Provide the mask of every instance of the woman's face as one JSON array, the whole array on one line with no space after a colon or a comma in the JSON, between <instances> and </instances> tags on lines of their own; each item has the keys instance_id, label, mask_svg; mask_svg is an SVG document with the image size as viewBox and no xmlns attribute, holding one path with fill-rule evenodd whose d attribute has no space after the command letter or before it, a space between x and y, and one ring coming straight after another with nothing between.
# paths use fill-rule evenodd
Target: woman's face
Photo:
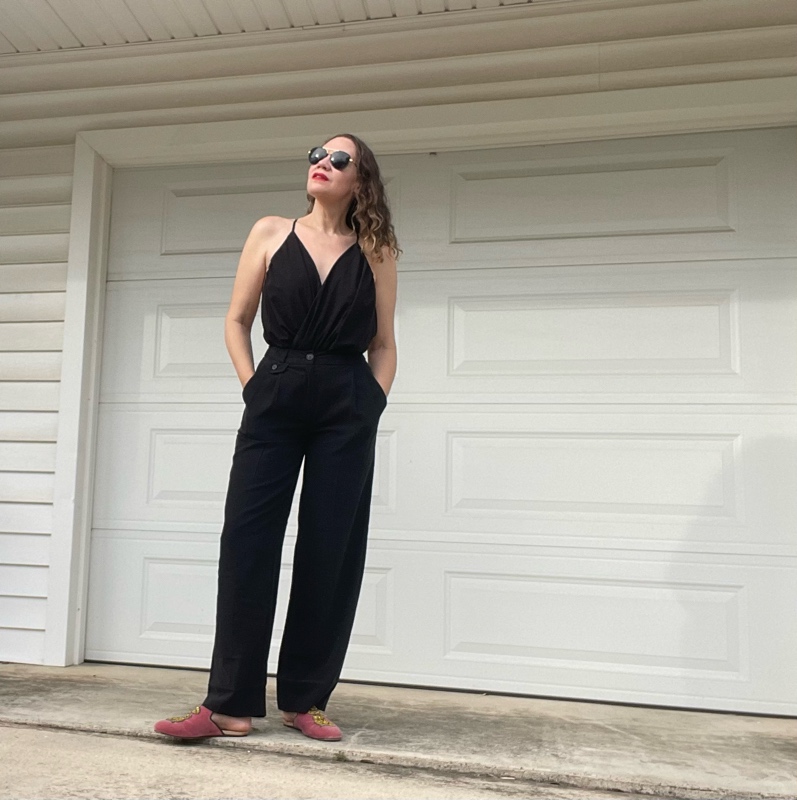
<instances>
[{"instance_id":1,"label":"woman's face","mask_svg":"<svg viewBox=\"0 0 797 800\"><path fill-rule=\"evenodd\" d=\"M329 155L325 156L321 161L314 165L310 164L307 176L307 192L315 198L344 199L351 197L357 182L357 171L356 166L353 162L357 160L357 154L355 144L349 138L339 137L327 141L322 145L329 153L339 150L347 152L353 158L342 171L331 166Z\"/></svg>"}]
</instances>

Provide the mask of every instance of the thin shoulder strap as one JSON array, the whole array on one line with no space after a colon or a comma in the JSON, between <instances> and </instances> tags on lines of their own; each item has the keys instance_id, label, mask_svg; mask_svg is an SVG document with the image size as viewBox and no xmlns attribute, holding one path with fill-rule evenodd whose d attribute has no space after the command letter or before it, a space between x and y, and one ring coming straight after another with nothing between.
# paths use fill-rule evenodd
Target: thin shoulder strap
<instances>
[{"instance_id":1,"label":"thin shoulder strap","mask_svg":"<svg viewBox=\"0 0 797 800\"><path fill-rule=\"evenodd\" d=\"M293 220L292 231L292 232L296 230L295 229L296 222L298 218Z\"/></svg>"}]
</instances>

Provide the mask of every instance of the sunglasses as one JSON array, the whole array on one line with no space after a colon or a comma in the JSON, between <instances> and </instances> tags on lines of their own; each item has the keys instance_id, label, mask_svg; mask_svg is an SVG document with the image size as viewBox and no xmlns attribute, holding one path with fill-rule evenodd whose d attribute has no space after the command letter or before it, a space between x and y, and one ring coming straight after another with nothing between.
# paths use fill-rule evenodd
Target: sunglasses
<instances>
[{"instance_id":1,"label":"sunglasses","mask_svg":"<svg viewBox=\"0 0 797 800\"><path fill-rule=\"evenodd\" d=\"M330 163L336 170L344 170L350 162L355 163L349 153L341 150L331 152L322 147L315 147L308 151L308 157L310 164L315 165L328 155L330 156Z\"/></svg>"}]
</instances>

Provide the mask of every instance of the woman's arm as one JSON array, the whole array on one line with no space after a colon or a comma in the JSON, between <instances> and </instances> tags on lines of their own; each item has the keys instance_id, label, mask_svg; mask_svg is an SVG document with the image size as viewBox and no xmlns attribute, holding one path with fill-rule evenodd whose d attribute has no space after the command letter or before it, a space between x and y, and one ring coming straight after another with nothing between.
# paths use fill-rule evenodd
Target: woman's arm
<instances>
[{"instance_id":1,"label":"woman's arm","mask_svg":"<svg viewBox=\"0 0 797 800\"><path fill-rule=\"evenodd\" d=\"M370 261L374 275L376 291L376 304L378 325L376 334L368 346L368 362L378 382L387 396L394 380L397 368L397 350L394 331L394 321L397 291L397 272L396 261L388 246L383 246L383 259L381 263Z\"/></svg>"},{"instance_id":2,"label":"woman's arm","mask_svg":"<svg viewBox=\"0 0 797 800\"><path fill-rule=\"evenodd\" d=\"M237 269L232 292L230 304L225 320L224 337L226 346L242 386L251 378L255 370L251 342L251 329L258 307L266 269L267 247L275 231L275 222L279 219L268 215L260 219L254 224L244 244Z\"/></svg>"}]
</instances>

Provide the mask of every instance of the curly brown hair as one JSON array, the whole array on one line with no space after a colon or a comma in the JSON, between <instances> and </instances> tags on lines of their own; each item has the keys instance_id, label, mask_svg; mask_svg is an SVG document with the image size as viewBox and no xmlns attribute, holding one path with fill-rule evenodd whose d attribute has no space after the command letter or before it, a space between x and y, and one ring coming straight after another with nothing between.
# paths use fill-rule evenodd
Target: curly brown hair
<instances>
[{"instance_id":1,"label":"curly brown hair","mask_svg":"<svg viewBox=\"0 0 797 800\"><path fill-rule=\"evenodd\" d=\"M365 248L378 262L382 261L382 249L386 244L395 259L404 251L399 248L378 164L373 152L364 141L355 135L348 133L340 133L327 138L325 142L337 137L349 138L354 144L356 149L355 166L359 180L359 185L355 191L346 213L346 223L354 229ZM315 198L308 193L308 213L314 208Z\"/></svg>"}]
</instances>

